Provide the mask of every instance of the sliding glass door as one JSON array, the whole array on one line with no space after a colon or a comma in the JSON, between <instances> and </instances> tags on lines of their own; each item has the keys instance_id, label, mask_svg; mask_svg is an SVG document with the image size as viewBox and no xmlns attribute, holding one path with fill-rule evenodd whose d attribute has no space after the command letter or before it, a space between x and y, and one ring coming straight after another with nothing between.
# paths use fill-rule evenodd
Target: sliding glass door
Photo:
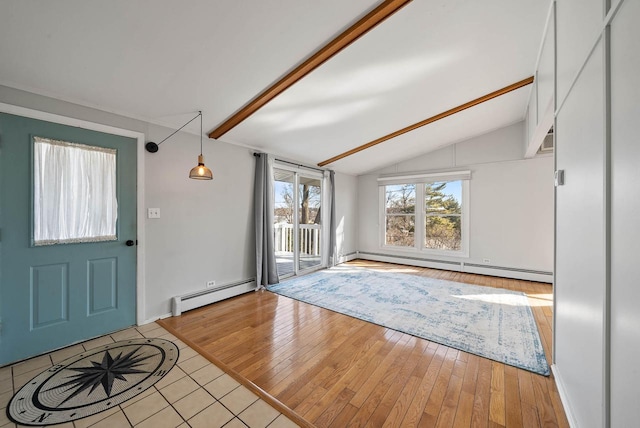
<instances>
[{"instance_id":1,"label":"sliding glass door","mask_svg":"<svg viewBox=\"0 0 640 428\"><path fill-rule=\"evenodd\" d=\"M322 175L309 172L302 172L282 166L275 166L274 171L274 219L275 249L278 272L280 278L319 268L322 264L322 224L321 220L322 192Z\"/></svg>"},{"instance_id":2,"label":"sliding glass door","mask_svg":"<svg viewBox=\"0 0 640 428\"><path fill-rule=\"evenodd\" d=\"M300 174L298 177L298 223L297 227L298 233L298 250L297 266L299 271L315 268L321 266L321 208L322 197L321 186L321 179L313 177L304 176Z\"/></svg>"},{"instance_id":3,"label":"sliding glass door","mask_svg":"<svg viewBox=\"0 0 640 428\"><path fill-rule=\"evenodd\" d=\"M274 241L278 275L282 278L294 274L295 271L294 266L295 243L294 234L294 216L295 176L293 172L274 168L274 188L275 192L274 205L274 231L275 237Z\"/></svg>"}]
</instances>

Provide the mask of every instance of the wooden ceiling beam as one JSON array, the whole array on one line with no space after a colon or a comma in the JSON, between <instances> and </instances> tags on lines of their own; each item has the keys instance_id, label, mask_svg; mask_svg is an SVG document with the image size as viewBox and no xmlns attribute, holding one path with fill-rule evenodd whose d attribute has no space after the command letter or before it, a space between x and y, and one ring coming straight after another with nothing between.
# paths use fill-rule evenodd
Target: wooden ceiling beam
<instances>
[{"instance_id":1,"label":"wooden ceiling beam","mask_svg":"<svg viewBox=\"0 0 640 428\"><path fill-rule=\"evenodd\" d=\"M228 132L255 112L274 98L328 60L372 29L412 0L384 0L382 3L353 25L323 47L277 82L262 92L221 124L209 133L209 138L218 138Z\"/></svg>"},{"instance_id":2,"label":"wooden ceiling beam","mask_svg":"<svg viewBox=\"0 0 640 428\"><path fill-rule=\"evenodd\" d=\"M359 152L396 137L452 115L495 98L533 83L534 76L525 79L500 89L468 102L414 124L357 147L319 163L317 165L322 167Z\"/></svg>"}]
</instances>

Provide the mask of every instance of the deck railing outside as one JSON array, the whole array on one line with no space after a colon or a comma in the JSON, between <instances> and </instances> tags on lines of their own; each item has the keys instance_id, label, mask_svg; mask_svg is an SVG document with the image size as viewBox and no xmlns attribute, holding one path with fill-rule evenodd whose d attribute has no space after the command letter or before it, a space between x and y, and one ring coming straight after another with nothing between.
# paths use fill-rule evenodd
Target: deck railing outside
<instances>
[{"instance_id":1,"label":"deck railing outside","mask_svg":"<svg viewBox=\"0 0 640 428\"><path fill-rule=\"evenodd\" d=\"M300 230L299 237L299 246L301 254L312 256L320 256L320 235L321 225L315 224L304 224L299 226ZM279 223L274 225L275 243L275 249L276 253L281 252L290 253L294 253L294 245L293 224Z\"/></svg>"}]
</instances>

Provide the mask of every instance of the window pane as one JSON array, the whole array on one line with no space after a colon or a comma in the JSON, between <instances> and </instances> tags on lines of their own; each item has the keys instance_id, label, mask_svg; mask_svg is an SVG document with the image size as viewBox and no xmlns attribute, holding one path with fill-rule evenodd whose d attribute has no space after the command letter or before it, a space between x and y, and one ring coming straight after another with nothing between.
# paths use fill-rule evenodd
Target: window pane
<instances>
[{"instance_id":1,"label":"window pane","mask_svg":"<svg viewBox=\"0 0 640 428\"><path fill-rule=\"evenodd\" d=\"M299 230L298 235L299 263L298 268L301 270L316 266L321 264L321 191L321 181L319 178L307 177L298 173L299 182L298 191L298 214Z\"/></svg>"},{"instance_id":2,"label":"window pane","mask_svg":"<svg viewBox=\"0 0 640 428\"><path fill-rule=\"evenodd\" d=\"M298 195L299 201L299 224L320 224L321 189L321 179L306 177L299 175L299 191Z\"/></svg>"},{"instance_id":3,"label":"window pane","mask_svg":"<svg viewBox=\"0 0 640 428\"><path fill-rule=\"evenodd\" d=\"M461 249L461 216L426 216L426 223L425 247L430 249L447 250L452 250L456 251Z\"/></svg>"},{"instance_id":4,"label":"window pane","mask_svg":"<svg viewBox=\"0 0 640 428\"><path fill-rule=\"evenodd\" d=\"M462 181L453 181L451 182L438 182L425 184L425 208L427 213L432 213L440 215L445 214L461 214L462 210Z\"/></svg>"},{"instance_id":5,"label":"window pane","mask_svg":"<svg viewBox=\"0 0 640 428\"><path fill-rule=\"evenodd\" d=\"M385 186L386 200L386 214L411 214L415 213L416 191L416 184L406 184L404 185L393 185Z\"/></svg>"},{"instance_id":6,"label":"window pane","mask_svg":"<svg viewBox=\"0 0 640 428\"><path fill-rule=\"evenodd\" d=\"M293 205L294 175L290 172L274 168L274 224L293 224L293 217L294 209Z\"/></svg>"},{"instance_id":7,"label":"window pane","mask_svg":"<svg viewBox=\"0 0 640 428\"><path fill-rule=\"evenodd\" d=\"M276 256L277 269L280 276L292 274L294 270L293 253L294 255L294 215L295 211L294 206L294 173L284 170L274 168L274 248Z\"/></svg>"},{"instance_id":8,"label":"window pane","mask_svg":"<svg viewBox=\"0 0 640 428\"><path fill-rule=\"evenodd\" d=\"M414 235L415 231L415 217L410 215L388 215L386 218L386 240L385 238L386 245L401 246L414 247L415 245Z\"/></svg>"},{"instance_id":9,"label":"window pane","mask_svg":"<svg viewBox=\"0 0 640 428\"><path fill-rule=\"evenodd\" d=\"M35 246L67 243L92 242L116 240L117 201L116 196L116 150L104 148L34 137L34 242Z\"/></svg>"}]
</instances>

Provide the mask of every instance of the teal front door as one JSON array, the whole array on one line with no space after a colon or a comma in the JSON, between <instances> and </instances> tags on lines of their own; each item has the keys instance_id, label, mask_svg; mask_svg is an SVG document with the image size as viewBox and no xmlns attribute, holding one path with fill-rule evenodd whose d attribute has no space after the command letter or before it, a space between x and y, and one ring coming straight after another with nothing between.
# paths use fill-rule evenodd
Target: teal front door
<instances>
[{"instance_id":1,"label":"teal front door","mask_svg":"<svg viewBox=\"0 0 640 428\"><path fill-rule=\"evenodd\" d=\"M0 114L0 366L134 325L136 312L136 139L7 114Z\"/></svg>"}]
</instances>

